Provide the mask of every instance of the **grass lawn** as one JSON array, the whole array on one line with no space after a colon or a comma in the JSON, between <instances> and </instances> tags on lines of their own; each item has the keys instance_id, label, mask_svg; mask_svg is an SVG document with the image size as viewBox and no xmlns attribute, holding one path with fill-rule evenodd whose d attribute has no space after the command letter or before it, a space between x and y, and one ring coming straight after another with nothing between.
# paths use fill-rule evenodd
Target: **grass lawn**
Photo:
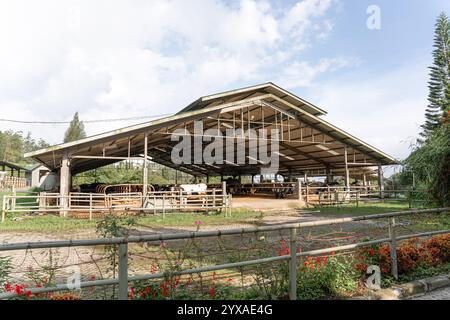
<instances>
[{"instance_id":1,"label":"grass lawn","mask_svg":"<svg viewBox=\"0 0 450 320\"><path fill-rule=\"evenodd\" d=\"M399 211L410 210L408 203L402 202L387 201L383 203L360 203L358 207L356 204L341 205L336 207L332 206L319 208L321 216L330 216L330 218L338 216L340 217L345 216L358 216L375 214L393 212Z\"/></svg>"},{"instance_id":2,"label":"grass lawn","mask_svg":"<svg viewBox=\"0 0 450 320\"><path fill-rule=\"evenodd\" d=\"M137 217L136 221L138 225L148 227L193 227L198 219L201 221L201 226L212 226L249 223L259 224L261 216L259 212L245 209L233 209L232 217L226 217L222 214L214 213L207 215L203 213L166 213L164 220L162 215L152 215ZM33 216L23 216L20 214L15 214L14 216L8 215L4 224L0 223L0 232L5 231L30 232L50 233L60 231L94 230L99 219L93 219L92 221L85 219L63 218L55 215ZM320 212L312 214L322 217L334 218L367 215L397 211L409 210L407 203L385 202L387 203L361 203L358 207L354 204L332 207L317 208ZM439 215L418 215L411 218L417 226L419 230L442 229L449 228L450 219L448 213ZM23 217L18 220L13 220L13 217ZM270 215L278 215L275 212Z\"/></svg>"},{"instance_id":3,"label":"grass lawn","mask_svg":"<svg viewBox=\"0 0 450 320\"><path fill-rule=\"evenodd\" d=\"M136 221L138 225L149 227L164 227L187 226L195 226L195 221L200 220L202 225L209 225L211 226L218 225L244 223L250 219L255 219L260 216L259 212L244 210L233 210L232 217L226 217L222 214L212 214L206 215L202 213L166 213L164 220L162 215L137 217ZM0 232L5 231L15 231L38 232L47 233L57 231L72 231L79 230L94 229L99 219L88 220L84 219L62 218L55 215L47 215L43 216L28 216L24 217L20 220L14 220L10 215L4 223L0 223ZM14 217L21 217L17 213Z\"/></svg>"}]
</instances>

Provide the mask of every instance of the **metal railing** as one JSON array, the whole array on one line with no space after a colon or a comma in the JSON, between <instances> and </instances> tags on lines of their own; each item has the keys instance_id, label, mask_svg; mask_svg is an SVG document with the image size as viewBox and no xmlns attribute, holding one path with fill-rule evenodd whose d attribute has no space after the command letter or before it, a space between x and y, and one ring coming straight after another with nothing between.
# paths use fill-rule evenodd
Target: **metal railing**
<instances>
[{"instance_id":1,"label":"metal railing","mask_svg":"<svg viewBox=\"0 0 450 320\"><path fill-rule=\"evenodd\" d=\"M121 193L109 194L87 193L72 193L68 196L63 196L57 193L47 193L43 192L35 195L3 195L1 221L4 222L8 213L28 213L32 212L51 213L62 213L63 217L69 214L78 214L85 213L91 219L97 214L111 214L123 212L146 213L162 213L164 218L166 213L177 211L177 212L202 211L210 212L221 211L227 216L231 214L232 195L225 194L220 190L217 191L215 190L209 190L203 194L191 194L181 191L157 191L144 195L141 193ZM67 206L63 205L67 202Z\"/></svg>"},{"instance_id":2,"label":"metal railing","mask_svg":"<svg viewBox=\"0 0 450 320\"><path fill-rule=\"evenodd\" d=\"M427 190L368 190L363 187L359 187L349 190L345 190L345 188L339 187L320 188L314 187L302 195L306 203L325 205L335 205L354 202L357 206L361 202L399 201L402 201L408 204L411 209L415 203L424 203L428 201L420 198L424 195L426 195ZM314 191L317 193L310 193Z\"/></svg>"},{"instance_id":3,"label":"metal railing","mask_svg":"<svg viewBox=\"0 0 450 320\"><path fill-rule=\"evenodd\" d=\"M384 243L390 243L390 255L392 266L391 271L394 278L398 280L397 255L397 242L413 238L430 236L450 233L450 230L441 230L398 236L396 234L396 217L417 214L424 214L450 212L450 208L439 208L435 209L412 210L371 215L296 223L258 227L222 230L158 234L151 235L93 239L18 243L0 244L0 252L6 252L10 251L49 248L76 247L111 245L118 245L118 278L80 282L79 288L86 288L100 286L118 285L118 300L127 300L129 282L156 279L162 279L166 277L167 273L157 273L128 276L128 244L133 243L139 243L155 241L177 240L251 234L256 234L260 232L267 232L285 230L289 230L289 254L209 266L170 272L173 276L215 271L246 266L265 264L280 261L289 261L289 296L291 300L297 300L297 261L299 257L323 255L333 252L348 251L361 247ZM297 231L302 228L334 225L360 221L388 218L389 237L385 238L302 252L297 251L298 238ZM60 284L52 287L31 288L27 289L33 294L75 290L67 284ZM16 297L18 293L12 292L0 293L0 299L7 299Z\"/></svg>"}]
</instances>

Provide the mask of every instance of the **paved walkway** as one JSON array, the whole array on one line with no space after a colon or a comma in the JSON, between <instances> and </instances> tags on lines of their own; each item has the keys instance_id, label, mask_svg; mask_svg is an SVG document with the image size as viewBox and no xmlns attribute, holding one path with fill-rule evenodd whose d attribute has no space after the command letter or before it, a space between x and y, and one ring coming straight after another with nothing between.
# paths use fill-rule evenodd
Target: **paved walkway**
<instances>
[{"instance_id":1,"label":"paved walkway","mask_svg":"<svg viewBox=\"0 0 450 320\"><path fill-rule=\"evenodd\" d=\"M430 293L423 295L410 298L410 300L450 300L450 287L446 287L448 288L445 288L430 292Z\"/></svg>"}]
</instances>

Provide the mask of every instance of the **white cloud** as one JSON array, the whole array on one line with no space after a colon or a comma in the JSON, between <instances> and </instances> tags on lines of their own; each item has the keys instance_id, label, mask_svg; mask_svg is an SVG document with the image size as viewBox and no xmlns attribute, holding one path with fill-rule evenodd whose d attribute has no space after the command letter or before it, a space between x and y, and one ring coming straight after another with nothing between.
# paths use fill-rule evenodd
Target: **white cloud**
<instances>
[{"instance_id":1,"label":"white cloud","mask_svg":"<svg viewBox=\"0 0 450 320\"><path fill-rule=\"evenodd\" d=\"M316 64L312 64L306 61L295 61L283 68L280 73L277 83L286 88L305 87L313 86L313 81L321 74L328 72L332 72L345 67L351 64L355 65L359 62L356 58L350 58L341 57L337 58L326 58L322 59Z\"/></svg>"},{"instance_id":2,"label":"white cloud","mask_svg":"<svg viewBox=\"0 0 450 320\"><path fill-rule=\"evenodd\" d=\"M308 86L319 75L345 65L340 57L317 57L318 62L302 60L298 54L332 31L333 21L328 15L336 0L303 0L291 6L284 4L282 10L274 10L269 2L246 0L232 2L203 0L191 1L174 0L146 1L31 1L0 2L0 108L2 117L29 120L70 120L75 111L79 111L82 119L96 119L152 115L177 111L199 96L245 84L276 80L279 70L297 86ZM61 142L65 126L15 125L1 123L1 129L31 130L34 136L43 137L51 143ZM89 135L130 123L111 123L107 124L85 125ZM303 72L302 78L297 77L294 71Z\"/></svg>"}]
</instances>

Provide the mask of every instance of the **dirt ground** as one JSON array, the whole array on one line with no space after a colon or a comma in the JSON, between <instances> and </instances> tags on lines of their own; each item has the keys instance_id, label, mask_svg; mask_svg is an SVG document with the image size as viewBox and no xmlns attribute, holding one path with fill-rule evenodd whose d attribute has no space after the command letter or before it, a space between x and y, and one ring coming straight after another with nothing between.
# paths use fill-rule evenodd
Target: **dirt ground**
<instances>
[{"instance_id":1,"label":"dirt ground","mask_svg":"<svg viewBox=\"0 0 450 320\"><path fill-rule=\"evenodd\" d=\"M278 209L295 208L299 208L304 207L304 202L299 200L291 199L278 199L267 197L233 197L232 204L233 208L242 208L257 209L255 210L262 209Z\"/></svg>"}]
</instances>

